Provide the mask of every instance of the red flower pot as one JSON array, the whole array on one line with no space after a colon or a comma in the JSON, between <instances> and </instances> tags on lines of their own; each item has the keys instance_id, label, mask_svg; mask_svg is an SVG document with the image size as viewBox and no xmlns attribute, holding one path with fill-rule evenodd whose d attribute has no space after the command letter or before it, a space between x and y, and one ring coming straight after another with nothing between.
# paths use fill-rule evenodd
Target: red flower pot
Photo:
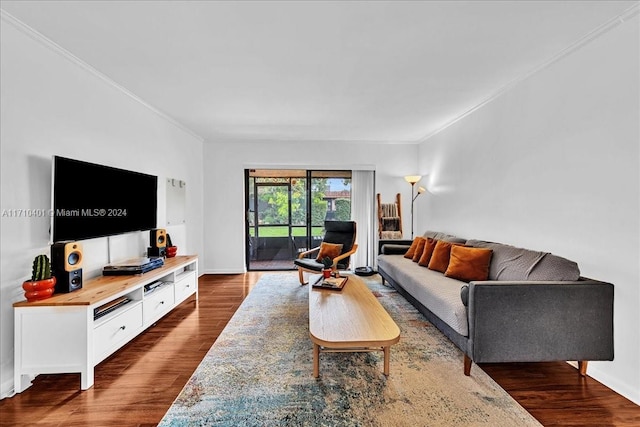
<instances>
[{"instance_id":1,"label":"red flower pot","mask_svg":"<svg viewBox=\"0 0 640 427\"><path fill-rule=\"evenodd\" d=\"M175 257L177 253L177 246L168 246L166 249L166 257L168 258Z\"/></svg>"},{"instance_id":2,"label":"red flower pot","mask_svg":"<svg viewBox=\"0 0 640 427\"><path fill-rule=\"evenodd\" d=\"M29 302L41 300L48 298L52 296L55 290L56 278L52 276L51 278L37 281L27 281L23 282L22 287L25 292L25 297L27 300Z\"/></svg>"}]
</instances>

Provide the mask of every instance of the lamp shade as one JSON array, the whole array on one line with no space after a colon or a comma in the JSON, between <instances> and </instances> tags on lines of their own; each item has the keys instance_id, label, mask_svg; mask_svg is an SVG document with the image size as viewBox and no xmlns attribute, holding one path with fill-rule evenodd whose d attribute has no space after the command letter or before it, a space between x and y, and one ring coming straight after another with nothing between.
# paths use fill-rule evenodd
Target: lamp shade
<instances>
[{"instance_id":1,"label":"lamp shade","mask_svg":"<svg viewBox=\"0 0 640 427\"><path fill-rule=\"evenodd\" d=\"M404 177L405 180L412 185L413 185L419 181L423 177L419 175L410 175Z\"/></svg>"}]
</instances>

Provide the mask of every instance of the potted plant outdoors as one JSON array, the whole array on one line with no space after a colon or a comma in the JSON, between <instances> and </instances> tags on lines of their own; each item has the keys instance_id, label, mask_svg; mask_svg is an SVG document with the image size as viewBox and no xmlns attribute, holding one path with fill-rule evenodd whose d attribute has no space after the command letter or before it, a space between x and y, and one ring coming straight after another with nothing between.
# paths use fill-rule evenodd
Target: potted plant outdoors
<instances>
[{"instance_id":1,"label":"potted plant outdoors","mask_svg":"<svg viewBox=\"0 0 640 427\"><path fill-rule=\"evenodd\" d=\"M25 292L25 298L29 302L46 299L52 296L55 290L56 278L51 273L51 266L49 258L45 255L39 255L34 258L32 269L32 275L31 280L24 281L22 287Z\"/></svg>"},{"instance_id":2,"label":"potted plant outdoors","mask_svg":"<svg viewBox=\"0 0 640 427\"><path fill-rule=\"evenodd\" d=\"M333 264L333 259L327 256L323 257L325 258L322 258L321 262L323 265L322 273L324 278L328 278L331 277L332 270Z\"/></svg>"}]
</instances>

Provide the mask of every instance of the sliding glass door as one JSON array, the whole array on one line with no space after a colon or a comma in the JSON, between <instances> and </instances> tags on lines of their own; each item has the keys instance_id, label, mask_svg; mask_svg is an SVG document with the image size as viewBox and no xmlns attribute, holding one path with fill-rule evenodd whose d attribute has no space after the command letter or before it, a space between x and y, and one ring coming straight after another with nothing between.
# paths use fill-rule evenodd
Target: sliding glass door
<instances>
[{"instance_id":1,"label":"sliding glass door","mask_svg":"<svg viewBox=\"0 0 640 427\"><path fill-rule=\"evenodd\" d=\"M274 170L260 169L245 170L245 179L247 215L246 220L246 261L248 270L294 270L293 260L298 254L319 245L323 237L325 220L349 220L351 216L351 171Z\"/></svg>"}]
</instances>

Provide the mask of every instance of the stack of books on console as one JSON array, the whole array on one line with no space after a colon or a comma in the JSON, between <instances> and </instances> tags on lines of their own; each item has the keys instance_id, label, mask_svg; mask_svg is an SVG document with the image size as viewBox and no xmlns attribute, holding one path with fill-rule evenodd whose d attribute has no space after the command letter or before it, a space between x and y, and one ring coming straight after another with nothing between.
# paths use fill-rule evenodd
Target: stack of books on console
<instances>
[{"instance_id":1,"label":"stack of books on console","mask_svg":"<svg viewBox=\"0 0 640 427\"><path fill-rule=\"evenodd\" d=\"M123 297L118 298L103 305L94 309L94 321L105 315L127 304L132 301L126 296L121 296Z\"/></svg>"},{"instance_id":2,"label":"stack of books on console","mask_svg":"<svg viewBox=\"0 0 640 427\"><path fill-rule=\"evenodd\" d=\"M171 282L169 282L156 281L151 283L144 286L144 291L145 295L146 295L152 292L166 284Z\"/></svg>"}]
</instances>

